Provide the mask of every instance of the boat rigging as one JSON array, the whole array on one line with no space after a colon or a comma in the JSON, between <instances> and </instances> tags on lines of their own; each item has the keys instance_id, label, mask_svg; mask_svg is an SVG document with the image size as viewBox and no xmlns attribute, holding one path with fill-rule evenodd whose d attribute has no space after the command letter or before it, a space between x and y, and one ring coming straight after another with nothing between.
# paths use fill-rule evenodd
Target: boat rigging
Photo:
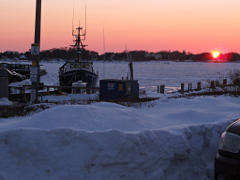
<instances>
[{"instance_id":1,"label":"boat rigging","mask_svg":"<svg viewBox=\"0 0 240 180\"><path fill-rule=\"evenodd\" d=\"M82 81L81 82L86 84L86 87L93 88L91 87L96 87L98 77L97 73L95 73L92 61L88 61L85 57L86 51L85 47L87 47L87 45L83 43L86 39L87 31L86 24L87 20L86 15L86 6L85 9L85 28L79 25L76 29L76 31L72 30L72 35L74 38L74 45L70 46L77 52L77 56L72 63L72 61L70 61L66 62L59 70L59 81L61 86L72 86L73 83ZM68 91L70 90L65 90Z\"/></svg>"}]
</instances>

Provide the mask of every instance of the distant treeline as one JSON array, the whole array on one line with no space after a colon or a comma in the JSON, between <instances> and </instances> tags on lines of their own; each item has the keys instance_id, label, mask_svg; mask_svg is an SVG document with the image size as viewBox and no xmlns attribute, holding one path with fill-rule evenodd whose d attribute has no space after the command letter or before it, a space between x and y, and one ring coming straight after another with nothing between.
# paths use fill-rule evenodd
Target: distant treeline
<instances>
[{"instance_id":1,"label":"distant treeline","mask_svg":"<svg viewBox=\"0 0 240 180\"><path fill-rule=\"evenodd\" d=\"M198 54L188 53L184 51L183 52L177 51L162 51L158 52L136 51L131 51L127 53L125 52L108 52L104 54L100 54L94 51L88 51L86 50L83 54L83 59L88 60L94 60L117 61L125 61L129 59L130 58L134 61L150 61L154 60L158 61L165 60L184 61L188 60L195 61L206 61L213 60L212 54L207 52L205 53ZM59 49L54 49L42 51L40 55L42 59L46 60L61 59L72 59L76 58L77 54L75 50L70 48L63 48ZM21 59L31 59L31 55L30 52L21 53L17 52L9 51L5 51L7 52L0 52L0 58ZM219 58L214 60L219 60L228 61L228 62L240 60L240 54L236 53L232 53L220 54Z\"/></svg>"}]
</instances>

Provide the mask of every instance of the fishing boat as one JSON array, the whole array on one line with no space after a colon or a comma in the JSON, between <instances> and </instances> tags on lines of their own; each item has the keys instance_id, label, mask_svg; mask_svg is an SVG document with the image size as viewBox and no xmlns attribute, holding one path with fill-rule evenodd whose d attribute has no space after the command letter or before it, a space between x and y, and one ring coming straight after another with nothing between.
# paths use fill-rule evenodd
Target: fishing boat
<instances>
[{"instance_id":1,"label":"fishing boat","mask_svg":"<svg viewBox=\"0 0 240 180\"><path fill-rule=\"evenodd\" d=\"M94 70L93 62L88 60L84 60L84 56L86 53L85 47L88 45L84 45L83 42L86 38L86 30L84 31L83 27L78 26L80 27L76 28L77 32L76 35L74 31L73 32L73 37L75 38L74 42L76 43L72 46L76 51L77 52L77 56L74 60L70 61L67 61L64 65L60 67L59 72L59 78L60 86L65 87L71 87L73 83L81 81L86 84L87 89L88 88L92 88L96 87L97 83L98 75ZM70 91L70 89L68 88L63 88L64 91Z\"/></svg>"}]
</instances>

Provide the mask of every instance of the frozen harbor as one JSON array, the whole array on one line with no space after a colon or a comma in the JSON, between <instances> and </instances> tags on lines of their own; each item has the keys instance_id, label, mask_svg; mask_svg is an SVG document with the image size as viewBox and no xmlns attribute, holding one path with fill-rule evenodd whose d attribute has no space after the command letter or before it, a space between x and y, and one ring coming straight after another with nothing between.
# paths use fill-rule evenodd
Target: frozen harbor
<instances>
[{"instance_id":1,"label":"frozen harbor","mask_svg":"<svg viewBox=\"0 0 240 180\"><path fill-rule=\"evenodd\" d=\"M151 61L149 62L138 62L134 63L134 73L135 79L138 79L141 87L148 91L156 91L157 85L161 85L163 84L174 89L175 88L179 87L181 83L193 83L195 86L199 80L206 84L210 80L221 80L229 76L229 73L232 71L240 68L240 63L217 63L185 62L179 62L165 61L161 62ZM127 76L128 72L128 62L94 62L96 72L99 72L99 79L115 78L120 79ZM48 85L58 85L58 71L59 67L64 63L62 62L53 62L51 63L43 61L41 68L47 69L48 74L42 77L42 82Z\"/></svg>"},{"instance_id":2,"label":"frozen harbor","mask_svg":"<svg viewBox=\"0 0 240 180\"><path fill-rule=\"evenodd\" d=\"M163 84L169 87L175 88L180 86L181 83L192 83L196 85L197 82L200 81L207 83L207 81L212 80L221 80L228 77L229 73L240 68L240 63L216 63L194 62L185 62L163 61L151 61L147 62L134 62L134 75L135 79L139 80L140 86L148 91L156 91L157 85L161 85ZM99 73L99 80L103 79L112 78L120 79L129 75L128 68L128 62L111 62L95 61L94 63L95 71ZM54 61L50 62L42 60L41 63L41 69L44 69L48 72L47 75L41 77L41 81L48 85L59 85L58 73L59 67L63 65L65 61ZM25 61L21 61L21 63L28 63ZM26 81L26 85L31 82ZM4 60L0 60L0 62L4 62Z\"/></svg>"}]
</instances>

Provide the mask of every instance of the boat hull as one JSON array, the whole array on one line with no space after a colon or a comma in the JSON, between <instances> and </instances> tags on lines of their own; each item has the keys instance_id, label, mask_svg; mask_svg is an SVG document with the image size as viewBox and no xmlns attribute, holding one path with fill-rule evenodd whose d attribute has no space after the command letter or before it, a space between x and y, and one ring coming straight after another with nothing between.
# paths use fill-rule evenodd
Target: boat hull
<instances>
[{"instance_id":1,"label":"boat hull","mask_svg":"<svg viewBox=\"0 0 240 180\"><path fill-rule=\"evenodd\" d=\"M88 88L92 88L96 87L97 83L98 75L94 73L88 71L82 70L73 70L75 71L64 72L66 73L59 74L59 78L60 86L66 86L71 87L73 82L81 81L88 84L87 85Z\"/></svg>"}]
</instances>

